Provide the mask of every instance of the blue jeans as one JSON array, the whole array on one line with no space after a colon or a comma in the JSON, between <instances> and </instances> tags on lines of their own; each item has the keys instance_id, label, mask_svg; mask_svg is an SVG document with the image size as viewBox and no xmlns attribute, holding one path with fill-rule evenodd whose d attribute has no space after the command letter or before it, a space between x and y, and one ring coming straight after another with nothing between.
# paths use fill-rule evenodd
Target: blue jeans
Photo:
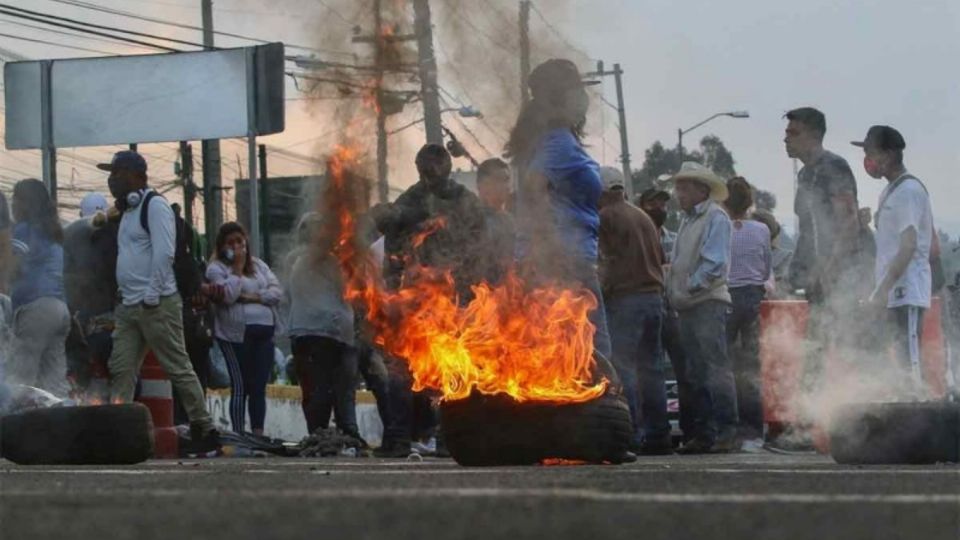
<instances>
[{"instance_id":1,"label":"blue jeans","mask_svg":"<svg viewBox=\"0 0 960 540\"><path fill-rule=\"evenodd\" d=\"M663 300L660 293L635 293L607 299L605 303L613 354L612 361L621 379L634 424L636 442L657 440L669 437L671 429L667 415L667 400L663 369L661 362L662 356L661 335L663 315Z\"/></svg>"},{"instance_id":2,"label":"blue jeans","mask_svg":"<svg viewBox=\"0 0 960 540\"><path fill-rule=\"evenodd\" d=\"M708 301L679 312L680 331L687 362L687 377L694 391L696 418L695 424L696 436L712 444L720 433L725 436L735 433L739 421L735 383L731 364L727 350L726 328L730 305L720 301Z\"/></svg>"},{"instance_id":3,"label":"blue jeans","mask_svg":"<svg viewBox=\"0 0 960 540\"><path fill-rule=\"evenodd\" d=\"M759 349L759 329L760 307L765 295L764 286L745 286L730 289L733 305L732 313L728 320L727 327L728 350L731 357L736 384L738 408L741 422L741 431L745 438L759 438L763 436L764 423L762 406Z\"/></svg>"}]
</instances>

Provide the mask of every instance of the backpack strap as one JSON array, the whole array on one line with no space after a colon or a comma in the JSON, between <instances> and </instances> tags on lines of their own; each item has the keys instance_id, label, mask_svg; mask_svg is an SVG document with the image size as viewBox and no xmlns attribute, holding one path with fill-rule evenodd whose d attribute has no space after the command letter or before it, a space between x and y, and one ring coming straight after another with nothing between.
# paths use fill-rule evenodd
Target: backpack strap
<instances>
[{"instance_id":1,"label":"backpack strap","mask_svg":"<svg viewBox=\"0 0 960 540\"><path fill-rule=\"evenodd\" d=\"M145 195L140 205L140 223L142 228L146 231L149 236L150 233L149 224L148 220L150 203L154 197L159 196L157 192L150 190Z\"/></svg>"}]
</instances>

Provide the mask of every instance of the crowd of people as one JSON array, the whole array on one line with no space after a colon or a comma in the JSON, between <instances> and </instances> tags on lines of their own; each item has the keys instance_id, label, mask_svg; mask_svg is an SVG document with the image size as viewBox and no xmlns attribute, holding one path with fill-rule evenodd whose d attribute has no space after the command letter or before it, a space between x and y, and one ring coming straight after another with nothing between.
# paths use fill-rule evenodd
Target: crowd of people
<instances>
[{"instance_id":1,"label":"crowd of people","mask_svg":"<svg viewBox=\"0 0 960 540\"><path fill-rule=\"evenodd\" d=\"M554 279L593 293L599 306L588 315L594 326L595 375L625 397L636 429L632 451L648 455L718 453L760 448L765 435L760 376L760 306L764 299L790 290L809 301L812 350L804 376L814 388L822 378L821 359L830 348L895 345L906 379L919 383L919 336L937 279L938 247L927 188L904 167L905 139L891 126L873 126L860 142L867 175L887 182L873 220L862 218L853 171L843 158L822 148L827 123L822 112L805 106L786 113L785 153L801 161L795 209L800 224L793 257L779 249L780 227L769 213L754 208L755 186L742 177L723 179L702 163L684 162L670 179L671 189L650 188L629 202L626 177L617 169L598 167L582 143L589 102L585 81L571 61L550 59L529 76L531 98L521 112L505 150L511 162L493 158L478 166L477 195L451 179L451 155L440 145L425 145L415 158L420 180L393 202L374 206L364 217L363 242L374 252L388 288L398 288L412 263L452 270L459 302L466 304L479 281L495 284L514 271L532 284ZM201 262L195 234L170 203L148 185L147 162L135 151L121 151L104 168L113 204L97 193L84 198L79 219L64 229L44 184L31 178L17 183L12 193L12 224L5 199L0 198L0 291L11 295L12 346L0 368L5 382L36 386L61 396L107 381L111 402L132 401L146 351L151 351L172 381L181 420L191 425L192 453L215 452L220 442L205 401L211 345L222 351L230 378L232 430L264 434L267 385L273 369L276 341L289 338L308 431L328 428L332 416L339 431L360 439L354 394L360 378L374 394L385 432L379 456L404 457L415 451L444 453L431 391L414 392L406 364L379 351L363 322L363 314L344 299L343 278L334 252L337 240L333 217L310 211L298 223L297 242L277 273L253 254L245 228L234 221L220 226L208 259ZM671 367L677 384L682 442L677 448L668 417L665 371ZM678 231L665 228L671 211L681 216Z\"/></svg>"}]
</instances>

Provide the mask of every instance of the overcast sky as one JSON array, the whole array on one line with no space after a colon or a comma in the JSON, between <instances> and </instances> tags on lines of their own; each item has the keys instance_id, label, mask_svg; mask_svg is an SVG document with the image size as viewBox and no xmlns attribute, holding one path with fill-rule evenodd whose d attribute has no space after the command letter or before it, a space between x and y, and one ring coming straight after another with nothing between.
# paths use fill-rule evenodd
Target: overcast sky
<instances>
[{"instance_id":1,"label":"overcast sky","mask_svg":"<svg viewBox=\"0 0 960 540\"><path fill-rule=\"evenodd\" d=\"M787 3L764 0L686 0L538 0L541 10L565 38L591 58L621 63L626 72L624 88L634 166L641 166L644 150L656 140L675 146L677 127L688 127L717 112L744 109L752 116L748 120L719 119L684 138L687 147L711 132L721 137L737 159L737 170L757 186L774 191L779 199L778 217L792 223L792 165L783 152L783 112L796 106L813 105L826 112L828 122L827 147L850 160L861 189L861 206L875 206L881 184L862 173L861 153L848 142L863 137L870 124L887 123L900 129L907 141L907 164L931 189L938 225L960 234L960 218L953 209L960 196L953 182L960 165L957 130L960 118L960 3L955 0L840 0L807 0ZM314 0L220 0L215 2L217 29L296 43L314 43L327 26L347 24ZM305 142L329 126L328 118L308 113L307 102L288 101L288 133L268 137L269 143L310 154L320 153L316 142ZM9 0L10 4L91 21L198 40L191 32L105 15L44 0ZM199 0L90 0L94 3L199 25ZM597 159L615 165L618 145L613 113L597 102L589 127L600 139L590 147ZM134 53L138 50L32 30L0 22L0 31L119 53ZM94 54L0 37L0 47L33 58L83 56ZM407 159L418 140L396 142L393 181L403 186L414 181ZM29 170L36 161L35 151L0 156L1 173L8 178ZM156 157L158 176L171 177L175 145L151 146L145 150ZM311 168L301 161L274 159L270 168L279 174L303 174ZM503 134L474 123L477 135L494 153L501 143ZM231 164L224 177L235 176L241 144L227 143L224 158ZM348 18L358 12L359 1L326 0ZM440 80L461 98L469 92L442 67ZM85 186L98 180L96 173L80 163L74 176ZM514 0L476 0L471 6L490 4L513 7ZM86 149L80 155L98 158L112 149ZM616 99L611 80L604 87L608 101ZM543 22L535 16L536 35L544 35ZM515 65L503 66L508 79L516 73ZM222 45L241 45L241 41L221 39ZM68 175L71 169L68 159L60 175ZM460 66L471 72L484 66ZM490 47L477 36L477 47Z\"/></svg>"}]
</instances>

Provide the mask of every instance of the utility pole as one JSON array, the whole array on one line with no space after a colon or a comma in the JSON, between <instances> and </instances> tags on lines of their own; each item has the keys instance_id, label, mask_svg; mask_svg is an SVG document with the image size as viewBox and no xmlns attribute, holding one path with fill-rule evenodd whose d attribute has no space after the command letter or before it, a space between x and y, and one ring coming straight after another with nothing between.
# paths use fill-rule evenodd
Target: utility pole
<instances>
[{"instance_id":1,"label":"utility pole","mask_svg":"<svg viewBox=\"0 0 960 540\"><path fill-rule=\"evenodd\" d=\"M388 153L388 146L386 124L386 114L383 101L384 96L383 87L385 64L385 46L382 16L382 0L375 0L374 4L375 32L374 38L375 54L375 65L378 69L376 83L377 142L378 202L383 203L389 202Z\"/></svg>"},{"instance_id":2,"label":"utility pole","mask_svg":"<svg viewBox=\"0 0 960 540\"><path fill-rule=\"evenodd\" d=\"M202 161L204 208L205 234L208 246L212 246L215 237L223 220L220 141L216 139L202 140ZM201 0L202 12L203 44L206 50L212 50L214 46L214 37L212 0Z\"/></svg>"},{"instance_id":3,"label":"utility pole","mask_svg":"<svg viewBox=\"0 0 960 540\"><path fill-rule=\"evenodd\" d=\"M193 175L194 171L193 162L192 145L185 141L180 141L179 148L181 161L179 170L179 174L183 189L183 194L184 204L183 209L185 222L193 228L194 222L193 209L196 193L196 187L193 181Z\"/></svg>"},{"instance_id":4,"label":"utility pole","mask_svg":"<svg viewBox=\"0 0 960 540\"><path fill-rule=\"evenodd\" d=\"M632 176L625 109L622 80L623 72L619 63L615 64L613 71L605 71L603 61L597 61L597 72L586 73L585 77L599 77L614 76L617 94L617 109L619 120L619 128L621 143L621 158L622 170L625 178L627 190L627 195L632 198L634 189Z\"/></svg>"},{"instance_id":5,"label":"utility pole","mask_svg":"<svg viewBox=\"0 0 960 540\"><path fill-rule=\"evenodd\" d=\"M263 258L268 264L272 265L272 261L270 225L270 200L267 163L267 150L265 144L259 144L259 181L261 184L259 207L260 207L259 215L262 222L263 235L262 233Z\"/></svg>"},{"instance_id":6,"label":"utility pole","mask_svg":"<svg viewBox=\"0 0 960 540\"><path fill-rule=\"evenodd\" d=\"M528 85L530 69L530 48L529 29L530 11L531 5L529 0L521 0L519 21L520 27L520 84L521 106L526 105L529 100L529 96Z\"/></svg>"},{"instance_id":7,"label":"utility pole","mask_svg":"<svg viewBox=\"0 0 960 540\"><path fill-rule=\"evenodd\" d=\"M439 98L437 65L434 53L431 17L429 0L413 0L413 7L415 15L415 33L417 37L419 64L419 72L421 83L421 97L424 109L425 126L427 143L432 144L443 144L443 136Z\"/></svg>"}]
</instances>

